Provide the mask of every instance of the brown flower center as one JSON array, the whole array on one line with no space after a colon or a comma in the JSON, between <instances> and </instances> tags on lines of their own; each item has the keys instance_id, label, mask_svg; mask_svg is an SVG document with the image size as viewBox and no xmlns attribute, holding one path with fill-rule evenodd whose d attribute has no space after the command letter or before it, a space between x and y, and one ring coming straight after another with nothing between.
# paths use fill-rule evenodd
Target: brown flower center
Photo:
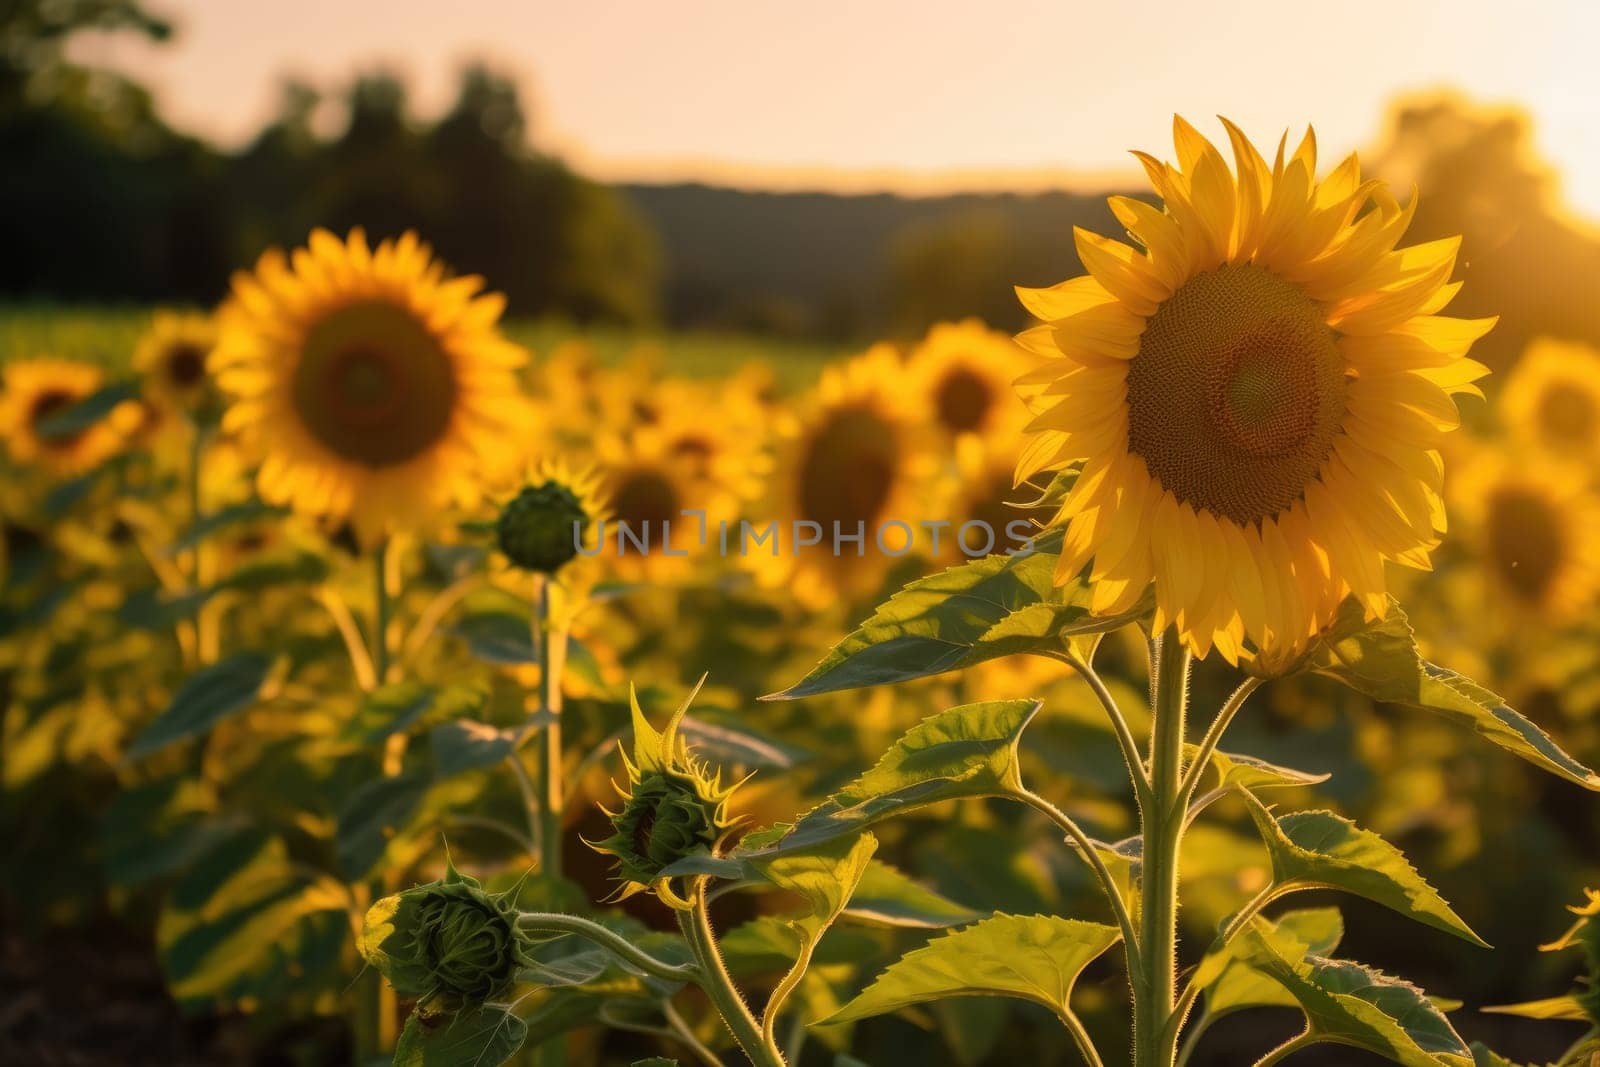
<instances>
[{"instance_id":1,"label":"brown flower center","mask_svg":"<svg viewBox=\"0 0 1600 1067\"><path fill-rule=\"evenodd\" d=\"M1527 601L1537 603L1544 598L1566 555L1567 545L1561 517L1550 500L1540 493L1519 486L1502 486L1492 491L1488 501L1486 533L1491 566L1510 590Z\"/></svg>"},{"instance_id":2,"label":"brown flower center","mask_svg":"<svg viewBox=\"0 0 1600 1067\"><path fill-rule=\"evenodd\" d=\"M41 444L46 448L69 449L83 436L84 430L61 433L49 433L46 424L51 418L71 408L83 399L82 395L68 389L52 388L40 392L28 408L27 424Z\"/></svg>"},{"instance_id":3,"label":"brown flower center","mask_svg":"<svg viewBox=\"0 0 1600 1067\"><path fill-rule=\"evenodd\" d=\"M1538 422L1548 440L1558 445L1587 447L1592 443L1595 435L1597 413L1590 395L1569 382L1553 382L1541 393L1537 407Z\"/></svg>"},{"instance_id":4,"label":"brown flower center","mask_svg":"<svg viewBox=\"0 0 1600 1067\"><path fill-rule=\"evenodd\" d=\"M830 534L836 521L844 532L854 531L859 521L872 525L889 502L899 457L897 437L893 425L867 405L842 407L829 413L813 434L798 469L800 517L820 524Z\"/></svg>"},{"instance_id":5,"label":"brown flower center","mask_svg":"<svg viewBox=\"0 0 1600 1067\"><path fill-rule=\"evenodd\" d=\"M667 475L653 468L638 468L624 474L618 481L612 497L612 512L618 522L625 525L636 535L642 537L647 530L652 538L660 537L664 523L680 518L681 505L676 488Z\"/></svg>"},{"instance_id":6,"label":"brown flower center","mask_svg":"<svg viewBox=\"0 0 1600 1067\"><path fill-rule=\"evenodd\" d=\"M989 382L969 368L957 366L950 369L940 380L934 396L936 416L941 425L954 434L972 431L981 427L996 400Z\"/></svg>"},{"instance_id":7,"label":"brown flower center","mask_svg":"<svg viewBox=\"0 0 1600 1067\"><path fill-rule=\"evenodd\" d=\"M458 393L453 362L427 327L408 310L387 301L370 301L342 307L315 324L306 337L292 385L293 406L313 436L342 459L376 469L403 463L427 451L448 434Z\"/></svg>"},{"instance_id":8,"label":"brown flower center","mask_svg":"<svg viewBox=\"0 0 1600 1067\"><path fill-rule=\"evenodd\" d=\"M206 370L206 355L203 350L193 344L181 343L174 346L169 350L166 361L166 372L169 380L180 388L190 388L204 379Z\"/></svg>"},{"instance_id":9,"label":"brown flower center","mask_svg":"<svg viewBox=\"0 0 1600 1067\"><path fill-rule=\"evenodd\" d=\"M1296 286L1254 265L1226 265L1195 276L1176 290L1147 321L1138 353L1128 367L1129 446L1163 487L1194 508L1246 525L1280 513L1300 499L1327 459L1345 414L1346 370L1318 305Z\"/></svg>"}]
</instances>

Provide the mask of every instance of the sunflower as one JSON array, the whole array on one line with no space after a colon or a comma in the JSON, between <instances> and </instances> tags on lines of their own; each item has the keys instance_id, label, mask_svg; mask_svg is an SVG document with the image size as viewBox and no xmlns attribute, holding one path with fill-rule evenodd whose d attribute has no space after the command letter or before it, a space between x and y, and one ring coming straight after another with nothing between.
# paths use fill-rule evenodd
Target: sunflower
<instances>
[{"instance_id":1,"label":"sunflower","mask_svg":"<svg viewBox=\"0 0 1600 1067\"><path fill-rule=\"evenodd\" d=\"M262 498L337 521L347 519L363 543L373 543L391 531L419 527L448 505L470 506L482 496L481 482L516 458L528 408L515 378L526 353L500 335L495 325L505 302L497 295L480 295L480 277L447 278L428 247L410 233L371 249L360 229L343 241L321 229L290 258L273 249L262 256L253 272L236 274L210 367L231 402L222 424L262 460L257 479Z\"/></svg>"},{"instance_id":2,"label":"sunflower","mask_svg":"<svg viewBox=\"0 0 1600 1067\"><path fill-rule=\"evenodd\" d=\"M1460 239L1452 238L1395 250L1417 203L1402 207L1379 182L1362 181L1354 154L1318 183L1313 132L1286 158L1282 141L1271 166L1231 123L1236 174L1212 144L1180 118L1175 119L1177 167L1137 152L1165 208L1122 196L1108 202L1139 248L1076 230L1077 250L1089 274L1045 290L1018 289L1027 309L1045 322L1018 337L1044 364L1021 379L1036 433L1020 458L1017 479L1082 462L1082 471L1053 522L1067 529L1057 577L1065 582L1090 563L1095 611L1128 610L1154 581L1157 627L1174 626L1198 656L1215 647L1232 662L1252 643L1264 661L1290 653L1332 620L1343 599L1354 596L1371 618L1384 612L1386 559L1425 569L1444 523L1438 442L1460 422L1453 396L1488 371L1464 354L1495 322L1438 316L1460 286L1450 282Z\"/></svg>"},{"instance_id":3,"label":"sunflower","mask_svg":"<svg viewBox=\"0 0 1600 1067\"><path fill-rule=\"evenodd\" d=\"M729 383L715 384L674 379L662 382L648 395L654 406L655 418L635 431L648 447L682 463L702 485L712 519L735 519L743 505L760 495L771 466L767 440L770 414L757 405L749 393Z\"/></svg>"},{"instance_id":4,"label":"sunflower","mask_svg":"<svg viewBox=\"0 0 1600 1067\"><path fill-rule=\"evenodd\" d=\"M596 446L600 458L599 483L609 506L609 519L604 523L600 557L612 562L620 575L630 580L667 581L683 577L717 536L707 485L684 458L665 452L659 439L637 434L602 439ZM705 512L705 530L697 516L685 512Z\"/></svg>"},{"instance_id":5,"label":"sunflower","mask_svg":"<svg viewBox=\"0 0 1600 1067\"><path fill-rule=\"evenodd\" d=\"M776 549L752 545L745 555L767 584L783 586L803 604L818 607L838 597L871 594L906 543L906 533L889 522L910 525L917 550L927 546L919 522L943 518L942 499L945 494L922 395L904 387L905 368L893 346L881 344L825 372L814 393L778 426L778 460L769 493L777 526ZM821 543L801 547L794 531L805 522L821 529ZM864 531L863 543L841 541L835 552L834 529L847 538ZM880 551L878 533L882 527L884 544L891 552Z\"/></svg>"},{"instance_id":6,"label":"sunflower","mask_svg":"<svg viewBox=\"0 0 1600 1067\"><path fill-rule=\"evenodd\" d=\"M950 526L935 555L943 561L962 561L979 555L1021 549L1023 541L1038 532L1038 521L1048 516L1033 505L1039 494L1033 487L1016 485L1013 477L1016 457L1024 443L1028 412L1019 406L996 419L993 430L985 437L966 435L956 440L956 486L951 496ZM963 526L979 524L963 534Z\"/></svg>"},{"instance_id":7,"label":"sunflower","mask_svg":"<svg viewBox=\"0 0 1600 1067\"><path fill-rule=\"evenodd\" d=\"M1580 344L1541 339L1533 341L1507 379L1500 403L1503 420L1517 436L1558 456L1581 462L1600 459L1600 353Z\"/></svg>"},{"instance_id":8,"label":"sunflower","mask_svg":"<svg viewBox=\"0 0 1600 1067\"><path fill-rule=\"evenodd\" d=\"M38 464L54 475L66 477L84 473L113 455L123 445L126 420L120 413L121 408L87 426L63 431L51 428L51 420L93 395L102 386L103 374L99 367L88 364L47 358L9 362L0 371L4 386L0 396L0 429L12 459L20 465Z\"/></svg>"},{"instance_id":9,"label":"sunflower","mask_svg":"<svg viewBox=\"0 0 1600 1067\"><path fill-rule=\"evenodd\" d=\"M1451 504L1463 518L1468 538L1480 561L1480 570L1522 618L1535 620L1541 629L1580 619L1594 603L1600 588L1600 564L1589 547L1594 530L1600 527L1600 500L1587 490L1582 469L1552 460L1511 455L1485 446L1450 481Z\"/></svg>"},{"instance_id":10,"label":"sunflower","mask_svg":"<svg viewBox=\"0 0 1600 1067\"><path fill-rule=\"evenodd\" d=\"M501 505L496 523L496 539L499 550L513 566L532 572L554 575L583 551L587 554L595 548L601 524L609 518L607 501L597 472L574 464L562 457L544 456L528 465L515 491Z\"/></svg>"},{"instance_id":11,"label":"sunflower","mask_svg":"<svg viewBox=\"0 0 1600 1067\"><path fill-rule=\"evenodd\" d=\"M157 312L149 329L135 348L132 365L142 375L145 395L152 401L170 410L194 412L200 409L209 397L211 384L206 364L217 340L217 326L211 316L192 313Z\"/></svg>"},{"instance_id":12,"label":"sunflower","mask_svg":"<svg viewBox=\"0 0 1600 1067\"><path fill-rule=\"evenodd\" d=\"M929 413L938 426L953 437L986 436L1013 419L1022 409L1012 384L1027 367L1025 355L1010 337L991 330L978 320L970 319L961 322L936 324L910 354L907 366L916 388L924 392Z\"/></svg>"}]
</instances>

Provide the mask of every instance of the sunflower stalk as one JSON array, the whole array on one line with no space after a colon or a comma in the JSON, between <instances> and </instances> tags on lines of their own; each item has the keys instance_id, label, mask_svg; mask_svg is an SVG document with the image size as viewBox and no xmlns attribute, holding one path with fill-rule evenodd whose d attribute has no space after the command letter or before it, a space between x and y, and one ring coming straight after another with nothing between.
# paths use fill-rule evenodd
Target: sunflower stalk
<instances>
[{"instance_id":1,"label":"sunflower stalk","mask_svg":"<svg viewBox=\"0 0 1600 1067\"><path fill-rule=\"evenodd\" d=\"M552 624L551 597L552 575L539 576L532 623L539 664L539 680L534 718L539 722L536 791L524 793L530 802L537 805L537 812L530 810L530 825L538 824L539 871L550 882L561 877L564 804L563 759L561 733L561 674L564 667L567 639L566 631ZM561 1067L566 1058L565 1039L558 1037L536 1048L534 1058L539 1067ZM514 751L510 758L521 773L520 756Z\"/></svg>"},{"instance_id":2,"label":"sunflower stalk","mask_svg":"<svg viewBox=\"0 0 1600 1067\"><path fill-rule=\"evenodd\" d=\"M1183 774L1184 742L1191 655L1173 627L1163 634L1157 647L1152 699L1154 713L1149 750L1150 802L1141 812L1143 870L1140 882L1139 967L1130 977L1134 1003L1134 1067L1171 1067L1177 1027L1169 1025L1176 1015L1176 970L1179 856L1186 819Z\"/></svg>"}]
</instances>

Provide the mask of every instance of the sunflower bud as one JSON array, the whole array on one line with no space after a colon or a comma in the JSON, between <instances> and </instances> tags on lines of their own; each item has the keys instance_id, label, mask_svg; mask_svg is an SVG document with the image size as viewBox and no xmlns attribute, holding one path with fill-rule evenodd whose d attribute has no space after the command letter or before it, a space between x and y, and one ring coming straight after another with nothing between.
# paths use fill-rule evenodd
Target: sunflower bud
<instances>
[{"instance_id":1,"label":"sunflower bud","mask_svg":"<svg viewBox=\"0 0 1600 1067\"><path fill-rule=\"evenodd\" d=\"M518 970L532 962L529 954L532 942L517 926L517 913L502 894L487 893L476 879L459 874L451 864L444 878L379 900L367 913L360 949L364 957L387 978L401 996L416 998L425 1005L440 1000L454 1007L480 1005L505 993L516 981Z\"/></svg>"},{"instance_id":2,"label":"sunflower bud","mask_svg":"<svg viewBox=\"0 0 1600 1067\"><path fill-rule=\"evenodd\" d=\"M623 884L617 895L620 899L648 889L673 907L688 907L687 902L673 890L671 877L663 877L663 871L679 860L696 855L716 855L738 824L727 816L727 801L739 783L724 787L719 774L713 774L693 755L676 731L695 693L676 711L660 734L648 724L639 706L636 693L630 693L635 738L632 760L623 752L629 788L619 788L623 803L619 811L608 812L615 834L591 847L616 859L615 875Z\"/></svg>"},{"instance_id":3,"label":"sunflower bud","mask_svg":"<svg viewBox=\"0 0 1600 1067\"><path fill-rule=\"evenodd\" d=\"M554 479L535 485L528 485L502 509L496 527L499 549L516 565L525 569L548 574L554 572L574 557L591 518L578 493Z\"/></svg>"}]
</instances>

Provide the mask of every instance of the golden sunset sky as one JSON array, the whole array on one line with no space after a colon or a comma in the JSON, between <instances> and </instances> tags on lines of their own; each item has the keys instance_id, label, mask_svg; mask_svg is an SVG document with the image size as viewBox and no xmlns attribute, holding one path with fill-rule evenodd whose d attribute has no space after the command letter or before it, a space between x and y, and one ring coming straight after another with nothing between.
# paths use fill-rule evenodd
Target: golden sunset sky
<instances>
[{"instance_id":1,"label":"golden sunset sky","mask_svg":"<svg viewBox=\"0 0 1600 1067\"><path fill-rule=\"evenodd\" d=\"M1589 0L1295 3L1273 0L1231 3L859 1L841 2L549 0L157 0L179 25L178 39L161 48L123 40L85 39L77 55L130 70L153 85L168 116L188 128L232 144L246 137L274 110L280 76L292 73L326 86L340 86L358 69L389 65L405 75L424 114L447 104L461 63L480 55L519 75L532 105L534 139L599 179L703 178L759 187L922 190L1102 183L1107 175L1133 174L1126 151L1135 146L1165 151L1174 110L1215 132L1214 113L1228 114L1260 141L1314 121L1327 154L1375 144L1396 93L1454 88L1483 103L1523 105L1534 119L1540 150L1558 165L1568 205L1600 221L1599 5Z\"/></svg>"}]
</instances>

